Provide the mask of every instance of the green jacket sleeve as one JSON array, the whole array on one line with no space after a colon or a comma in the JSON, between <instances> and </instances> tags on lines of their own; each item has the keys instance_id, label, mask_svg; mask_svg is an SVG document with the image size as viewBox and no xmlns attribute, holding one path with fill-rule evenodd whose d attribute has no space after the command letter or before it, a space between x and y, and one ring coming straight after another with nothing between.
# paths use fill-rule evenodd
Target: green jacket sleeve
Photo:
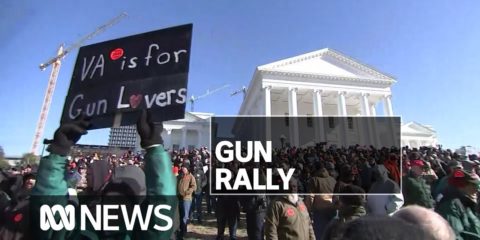
<instances>
[{"instance_id":1,"label":"green jacket sleeve","mask_svg":"<svg viewBox=\"0 0 480 240\"><path fill-rule=\"evenodd\" d=\"M454 201L450 201L442 203L441 203L436 210L438 214L439 214L446 219L448 223L449 223L456 235L458 240L460 240L464 238L460 235L464 230L461 213L462 209L460 209L457 205L452 202Z\"/></svg>"},{"instance_id":2,"label":"green jacket sleeve","mask_svg":"<svg viewBox=\"0 0 480 240\"><path fill-rule=\"evenodd\" d=\"M36 181L35 185L32 191L32 195L47 196L67 196L67 183L64 178L65 174L65 157L55 154L51 154L43 158L40 162L37 174Z\"/></svg>"},{"instance_id":3,"label":"green jacket sleeve","mask_svg":"<svg viewBox=\"0 0 480 240\"><path fill-rule=\"evenodd\" d=\"M67 202L67 183L64 178L65 170L65 158L59 155L51 154L48 156L43 158L40 162L36 179L36 183L32 191L30 204L31 212L33 221L40 221L40 206L45 205L51 206L56 205L66 206ZM67 233L65 230L59 231L55 231L51 230L47 231L41 231L39 227L39 223L32 226L38 226L38 229L33 228L35 239L67 239ZM59 216L57 213L55 217L58 222L59 220Z\"/></svg>"},{"instance_id":4,"label":"green jacket sleeve","mask_svg":"<svg viewBox=\"0 0 480 240\"><path fill-rule=\"evenodd\" d=\"M145 156L145 170L147 194L147 199L146 204L150 204L155 206L162 205L167 205L171 207L171 210L163 209L160 211L162 215L170 217L171 223L167 220L158 218L153 216L151 224L153 224L160 227L164 227L171 224L171 227L167 230L163 230L161 231L153 229L152 225L148 231L142 232L142 239L170 239L174 230L174 221L176 209L178 205L178 200L176 194L176 179L173 173L171 160L168 152L164 150L163 146L160 146L149 148Z\"/></svg>"}]
</instances>

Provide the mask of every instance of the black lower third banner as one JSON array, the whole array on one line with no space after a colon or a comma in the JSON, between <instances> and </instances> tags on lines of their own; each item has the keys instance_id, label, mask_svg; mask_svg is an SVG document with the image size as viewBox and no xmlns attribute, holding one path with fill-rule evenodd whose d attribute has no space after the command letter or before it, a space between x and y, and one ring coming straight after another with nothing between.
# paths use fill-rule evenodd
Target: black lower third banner
<instances>
[{"instance_id":1,"label":"black lower third banner","mask_svg":"<svg viewBox=\"0 0 480 240\"><path fill-rule=\"evenodd\" d=\"M212 195L277 195L289 193L310 194L349 194L342 189L343 185L353 184L363 189L364 193L387 194L400 193L401 180L394 177L387 168L392 167L401 170L400 135L400 117L239 117L212 117L211 122L211 142L212 156L209 187ZM380 180L388 182L387 187L382 187L371 192L371 185Z\"/></svg>"}]
</instances>

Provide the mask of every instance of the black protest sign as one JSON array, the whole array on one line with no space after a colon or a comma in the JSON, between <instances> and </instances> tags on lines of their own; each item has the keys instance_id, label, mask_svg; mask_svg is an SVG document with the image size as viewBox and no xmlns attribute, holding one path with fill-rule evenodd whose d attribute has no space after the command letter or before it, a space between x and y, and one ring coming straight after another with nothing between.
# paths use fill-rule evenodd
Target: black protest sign
<instances>
[{"instance_id":1,"label":"black protest sign","mask_svg":"<svg viewBox=\"0 0 480 240\"><path fill-rule=\"evenodd\" d=\"M92 129L129 125L134 124L139 116L139 110L148 109L152 114L152 120L156 122L183 118L185 113L192 31L192 24L189 24L126 37L82 47L79 51L65 103L61 120L62 123L71 121L83 113L92 119Z\"/></svg>"}]
</instances>

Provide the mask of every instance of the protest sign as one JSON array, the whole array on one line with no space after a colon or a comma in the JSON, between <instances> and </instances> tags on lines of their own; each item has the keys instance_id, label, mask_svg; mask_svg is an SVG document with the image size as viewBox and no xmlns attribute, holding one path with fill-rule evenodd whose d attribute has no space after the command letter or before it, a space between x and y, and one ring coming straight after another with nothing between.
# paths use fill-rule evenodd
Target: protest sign
<instances>
[{"instance_id":1,"label":"protest sign","mask_svg":"<svg viewBox=\"0 0 480 240\"><path fill-rule=\"evenodd\" d=\"M86 46L80 48L74 69L68 93L66 98L61 120L62 123L71 121L82 113L91 118L92 129L130 125L135 123L141 109L148 109L152 114L152 120L156 122L183 118L187 99L187 89L192 30L192 24L180 26L144 33Z\"/></svg>"}]
</instances>

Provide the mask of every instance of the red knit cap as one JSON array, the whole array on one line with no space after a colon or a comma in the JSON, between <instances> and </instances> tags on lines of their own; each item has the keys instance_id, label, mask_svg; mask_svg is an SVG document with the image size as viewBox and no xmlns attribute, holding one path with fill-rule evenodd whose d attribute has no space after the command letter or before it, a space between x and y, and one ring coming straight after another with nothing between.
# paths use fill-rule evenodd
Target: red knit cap
<instances>
[{"instance_id":1,"label":"red knit cap","mask_svg":"<svg viewBox=\"0 0 480 240\"><path fill-rule=\"evenodd\" d=\"M472 172L468 172L462 169L456 169L450 176L448 180L449 184L458 188L460 188L464 187L469 183L475 184L476 185L480 187L480 179L478 175Z\"/></svg>"}]
</instances>

